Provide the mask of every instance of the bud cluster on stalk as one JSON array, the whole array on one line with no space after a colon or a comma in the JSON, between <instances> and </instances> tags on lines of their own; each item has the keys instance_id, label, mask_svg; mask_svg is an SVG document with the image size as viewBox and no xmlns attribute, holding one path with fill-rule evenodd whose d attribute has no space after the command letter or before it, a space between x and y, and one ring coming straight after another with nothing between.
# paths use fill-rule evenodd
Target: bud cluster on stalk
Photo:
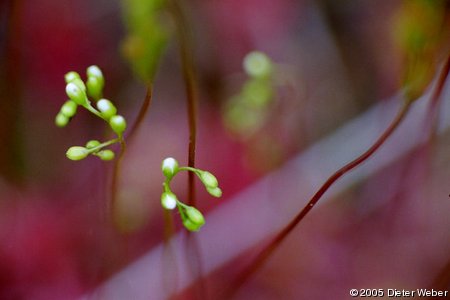
<instances>
[{"instance_id":1,"label":"bud cluster on stalk","mask_svg":"<svg viewBox=\"0 0 450 300\"><path fill-rule=\"evenodd\" d=\"M55 118L55 124L59 127L65 127L77 112L79 106L84 108L96 116L107 122L112 131L118 136L116 138L102 143L97 140L91 140L87 142L85 146L72 146L67 150L66 155L70 160L81 160L85 158L89 155L94 155L105 161L114 159L115 155L113 151L108 149L102 149L113 144L123 142L123 134L126 129L127 125L125 118L117 113L117 108L110 100L103 98L103 90L105 82L103 74L98 66L93 65L87 68L86 74L87 79L85 84L78 73L74 71L69 72L64 76L66 84L65 90L69 99L64 103ZM95 107L91 104L95 102Z\"/></svg>"},{"instance_id":2,"label":"bud cluster on stalk","mask_svg":"<svg viewBox=\"0 0 450 300\"><path fill-rule=\"evenodd\" d=\"M218 198L222 196L222 192L218 185L218 179L210 172L190 167L180 167L178 161L170 157L163 160L162 165L162 171L166 179L163 184L163 192L161 196L161 204L166 210L171 210L178 208L184 227L190 231L198 231L205 223L205 219L202 213L197 208L185 204L179 200L175 194L171 191L170 186L171 181L179 171L189 171L195 173L205 187L207 192L211 195Z\"/></svg>"}]
</instances>

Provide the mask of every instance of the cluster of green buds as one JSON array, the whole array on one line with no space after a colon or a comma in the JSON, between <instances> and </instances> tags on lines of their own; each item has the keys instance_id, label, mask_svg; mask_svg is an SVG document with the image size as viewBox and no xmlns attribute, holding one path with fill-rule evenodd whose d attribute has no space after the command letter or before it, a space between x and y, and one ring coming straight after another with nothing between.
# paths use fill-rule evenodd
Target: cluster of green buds
<instances>
[{"instance_id":1,"label":"cluster of green buds","mask_svg":"<svg viewBox=\"0 0 450 300\"><path fill-rule=\"evenodd\" d=\"M94 65L87 68L87 79L85 84L77 72L71 71L65 75L66 89L66 93L69 99L64 103L55 119L55 124L59 127L65 127L75 115L79 106L84 108L96 116L107 122L112 130L117 136L116 138L103 142L96 140L91 140L87 142L85 146L74 146L69 148L66 153L67 157L72 160L79 160L83 159L89 155L94 155L103 160L110 160L114 159L114 151L107 149L102 149L113 144L123 142L123 134L126 128L126 121L124 117L117 114L117 109L110 100L102 98L104 83L104 78L102 72L99 67ZM91 104L95 102L95 107Z\"/></svg>"},{"instance_id":2,"label":"cluster of green buds","mask_svg":"<svg viewBox=\"0 0 450 300\"><path fill-rule=\"evenodd\" d=\"M165 180L163 184L163 192L161 196L161 204L164 209L171 210L178 208L184 227L190 231L198 231L205 223L205 219L203 215L199 210L180 201L170 188L170 182L179 171L189 171L195 173L204 185L208 193L213 196L218 198L222 196L222 192L218 185L218 182L215 176L209 172L195 168L189 167L180 167L177 161L173 158L170 157L163 160L162 165L162 171L165 177Z\"/></svg>"},{"instance_id":3,"label":"cluster of green buds","mask_svg":"<svg viewBox=\"0 0 450 300\"><path fill-rule=\"evenodd\" d=\"M265 54L259 51L254 51L247 54L243 61L243 69L248 77L238 94L233 96L227 104L225 111L224 118L225 124L231 132L241 136L250 136L264 125L268 115L269 107L272 102L274 95L274 88L272 82L273 80L274 66L270 58Z\"/></svg>"}]
</instances>

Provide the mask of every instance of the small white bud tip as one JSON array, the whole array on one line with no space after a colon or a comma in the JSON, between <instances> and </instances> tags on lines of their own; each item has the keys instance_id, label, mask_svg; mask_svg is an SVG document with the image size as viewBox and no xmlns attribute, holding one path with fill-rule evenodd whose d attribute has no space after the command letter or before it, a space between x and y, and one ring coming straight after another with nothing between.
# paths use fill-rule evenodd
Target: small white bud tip
<instances>
[{"instance_id":1,"label":"small white bud tip","mask_svg":"<svg viewBox=\"0 0 450 300\"><path fill-rule=\"evenodd\" d=\"M87 75L90 76L96 77L100 78L104 76L103 75L102 72L98 66L94 65L93 65L87 68Z\"/></svg>"},{"instance_id":2,"label":"small white bud tip","mask_svg":"<svg viewBox=\"0 0 450 300\"><path fill-rule=\"evenodd\" d=\"M66 92L70 99L74 101L76 103L80 105L81 105L85 104L86 100L86 96L84 92L79 86L72 82L71 82L66 85Z\"/></svg>"},{"instance_id":3,"label":"small white bud tip","mask_svg":"<svg viewBox=\"0 0 450 300\"><path fill-rule=\"evenodd\" d=\"M97 107L105 118L109 119L117 113L117 109L116 108L112 103L112 102L106 99L101 99L96 103Z\"/></svg>"},{"instance_id":4,"label":"small white bud tip","mask_svg":"<svg viewBox=\"0 0 450 300\"><path fill-rule=\"evenodd\" d=\"M164 209L173 210L177 205L177 199L175 195L171 193L164 192L161 197L161 203Z\"/></svg>"},{"instance_id":5,"label":"small white bud tip","mask_svg":"<svg viewBox=\"0 0 450 300\"><path fill-rule=\"evenodd\" d=\"M164 159L162 163L162 171L164 175L168 178L170 178L174 176L174 175L178 170L178 161L171 157L168 158Z\"/></svg>"}]
</instances>

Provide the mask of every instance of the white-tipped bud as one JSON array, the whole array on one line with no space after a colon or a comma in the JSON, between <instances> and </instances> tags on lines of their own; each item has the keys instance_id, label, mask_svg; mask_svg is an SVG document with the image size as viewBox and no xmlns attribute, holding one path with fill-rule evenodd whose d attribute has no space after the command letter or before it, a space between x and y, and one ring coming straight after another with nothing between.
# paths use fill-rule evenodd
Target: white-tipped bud
<instances>
[{"instance_id":1,"label":"white-tipped bud","mask_svg":"<svg viewBox=\"0 0 450 300\"><path fill-rule=\"evenodd\" d=\"M87 98L85 93L79 86L72 82L71 82L66 85L66 92L69 98L77 104L81 105L85 105L87 102Z\"/></svg>"},{"instance_id":2,"label":"white-tipped bud","mask_svg":"<svg viewBox=\"0 0 450 300\"><path fill-rule=\"evenodd\" d=\"M164 159L162 163L162 171L166 178L170 179L171 178L178 172L178 168L179 166L178 161L171 157L168 158Z\"/></svg>"},{"instance_id":3,"label":"white-tipped bud","mask_svg":"<svg viewBox=\"0 0 450 300\"><path fill-rule=\"evenodd\" d=\"M80 79L80 75L76 72L72 71L65 74L65 79L66 83L72 82L75 79Z\"/></svg>"},{"instance_id":4,"label":"white-tipped bud","mask_svg":"<svg viewBox=\"0 0 450 300\"><path fill-rule=\"evenodd\" d=\"M117 110L113 103L110 101L106 99L101 99L96 103L97 107L101 113L103 117L104 117L107 119L111 118L112 116L116 115L117 111Z\"/></svg>"},{"instance_id":5,"label":"white-tipped bud","mask_svg":"<svg viewBox=\"0 0 450 300\"><path fill-rule=\"evenodd\" d=\"M164 192L161 196L161 204L163 207L164 208L168 210L172 210L176 208L177 204L177 199L175 195L175 194L168 192Z\"/></svg>"},{"instance_id":6,"label":"white-tipped bud","mask_svg":"<svg viewBox=\"0 0 450 300\"><path fill-rule=\"evenodd\" d=\"M103 74L99 67L94 65L87 68L87 82L86 82L88 94L93 98L96 99L102 98L101 97L104 85L104 79Z\"/></svg>"},{"instance_id":7,"label":"white-tipped bud","mask_svg":"<svg viewBox=\"0 0 450 300\"><path fill-rule=\"evenodd\" d=\"M87 68L87 76L90 77L95 77L99 79L103 80L103 74L99 67L95 65L93 65Z\"/></svg>"},{"instance_id":8,"label":"white-tipped bud","mask_svg":"<svg viewBox=\"0 0 450 300\"><path fill-rule=\"evenodd\" d=\"M110 118L109 123L111 128L116 134L121 135L125 130L127 125L125 120L124 117L123 117L119 115L115 115Z\"/></svg>"}]
</instances>

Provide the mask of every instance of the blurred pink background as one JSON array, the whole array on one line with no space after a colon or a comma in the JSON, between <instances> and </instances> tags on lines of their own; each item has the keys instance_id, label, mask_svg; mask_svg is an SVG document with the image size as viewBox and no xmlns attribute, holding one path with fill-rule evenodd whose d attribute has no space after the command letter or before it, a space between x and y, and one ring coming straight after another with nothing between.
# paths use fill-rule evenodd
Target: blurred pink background
<instances>
[{"instance_id":1,"label":"blurred pink background","mask_svg":"<svg viewBox=\"0 0 450 300\"><path fill-rule=\"evenodd\" d=\"M103 139L107 129L102 122L81 109L66 128L56 128L53 119L66 99L64 73L73 70L83 75L88 65L97 64L106 77L105 96L113 101L131 125L145 96L145 85L135 76L121 53L121 42L126 34L120 1L4 0L0 7L0 299L75 299L94 290L128 265L162 243L164 234L163 212L160 205L163 177L160 168L161 160L171 155L187 165L188 129L185 95L177 44L174 36L169 42L154 83L153 101L144 123L126 152L119 187L121 197L117 209L118 228L107 222L105 207L109 197L112 164L90 157L78 163L65 158L66 149L94 138ZM198 114L197 166L216 174L223 192L222 199L212 199L198 183L198 207L205 213L208 227L208 212L221 212L221 207L266 176L280 169L323 137L332 136L337 128L381 101L399 93L404 61L393 40L392 31L402 1L305 1L234 0L204 1L183 1L192 35L200 96ZM450 210L449 133L445 131L427 146L412 150L390 165L348 186L313 211L278 249L270 260L234 295L235 299L349 299L349 288L384 288L411 289L431 287L449 291ZM276 101L262 130L250 139L240 139L226 130L221 118L225 105L243 82L242 59L251 50L264 50L276 63L279 74ZM172 299L219 298L239 272L272 236L269 229L263 241L253 245L219 268L204 274L203 293L196 292L194 288L183 290L174 287ZM280 208L277 225L266 223L268 229L287 223L306 200L292 192L286 206L275 190L267 197ZM173 185L181 199L187 197L187 181L183 174ZM449 45L444 45L437 62L442 62ZM247 239L245 228L234 237ZM417 140L427 133L425 125L418 133ZM349 145L342 143L332 147L345 150ZM178 232L184 230L175 214ZM248 218L259 218L249 210ZM261 190L256 192L268 196L269 191ZM308 185L307 178L297 186ZM235 216L225 215L232 223Z\"/></svg>"}]
</instances>

